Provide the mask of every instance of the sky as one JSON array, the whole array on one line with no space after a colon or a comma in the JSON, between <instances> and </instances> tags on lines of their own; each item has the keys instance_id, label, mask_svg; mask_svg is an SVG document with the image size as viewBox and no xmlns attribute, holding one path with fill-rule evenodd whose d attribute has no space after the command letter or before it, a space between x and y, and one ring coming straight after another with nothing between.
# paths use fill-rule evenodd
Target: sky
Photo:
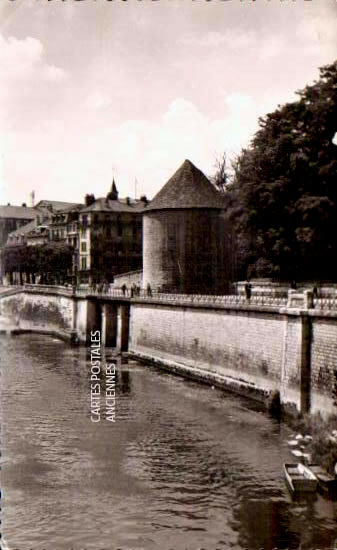
<instances>
[{"instance_id":1,"label":"sky","mask_svg":"<svg viewBox=\"0 0 337 550\"><path fill-rule=\"evenodd\" d=\"M94 193L96 197L106 195L114 176L121 197L145 194L151 199L187 157L208 176L214 174L216 161L225 151L228 159L233 158L247 145L258 127L258 118L287 102L296 100L295 92L319 78L319 68L337 59L337 0L79 0L1 0L0 11L0 204L29 202L31 190L35 192L35 202L42 199L82 202L86 193Z\"/></svg>"}]
</instances>

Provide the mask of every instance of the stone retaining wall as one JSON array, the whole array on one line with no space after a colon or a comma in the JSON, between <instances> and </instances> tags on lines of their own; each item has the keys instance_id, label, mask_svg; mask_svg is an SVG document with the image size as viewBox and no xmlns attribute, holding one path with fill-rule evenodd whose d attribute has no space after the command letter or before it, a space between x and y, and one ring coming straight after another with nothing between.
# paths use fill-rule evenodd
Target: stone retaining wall
<instances>
[{"instance_id":1,"label":"stone retaining wall","mask_svg":"<svg viewBox=\"0 0 337 550\"><path fill-rule=\"evenodd\" d=\"M337 315L328 312L293 308L276 308L248 305L224 306L186 305L142 302L131 303L129 349L132 355L151 360L174 371L189 372L191 376L208 378L230 389L238 388L241 392L262 400L275 390L280 392L281 402L288 407L306 412L319 410L324 414L337 413L335 403L337 384Z\"/></svg>"}]
</instances>

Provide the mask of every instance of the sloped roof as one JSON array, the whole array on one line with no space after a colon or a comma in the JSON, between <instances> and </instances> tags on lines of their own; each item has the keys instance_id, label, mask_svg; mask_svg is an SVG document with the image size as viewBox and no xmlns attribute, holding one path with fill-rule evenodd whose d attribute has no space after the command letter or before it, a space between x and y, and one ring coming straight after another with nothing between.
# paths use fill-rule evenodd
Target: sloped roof
<instances>
[{"instance_id":1,"label":"sloped roof","mask_svg":"<svg viewBox=\"0 0 337 550\"><path fill-rule=\"evenodd\" d=\"M70 207L76 206L79 204L77 203L60 201L50 200L40 200L35 206L35 208L40 208L42 207L47 208L52 207L53 211L57 211L69 208Z\"/></svg>"},{"instance_id":2,"label":"sloped roof","mask_svg":"<svg viewBox=\"0 0 337 550\"><path fill-rule=\"evenodd\" d=\"M215 188L204 174L189 160L185 160L181 166L155 196L154 198L144 210L144 213L152 210L171 209L210 208L220 209L224 206L223 197Z\"/></svg>"},{"instance_id":3,"label":"sloped roof","mask_svg":"<svg viewBox=\"0 0 337 550\"><path fill-rule=\"evenodd\" d=\"M4 205L0 205L0 218L4 218L25 219L33 219L37 216L39 212L35 209L31 207L18 206Z\"/></svg>"},{"instance_id":4,"label":"sloped roof","mask_svg":"<svg viewBox=\"0 0 337 550\"><path fill-rule=\"evenodd\" d=\"M36 219L22 226L16 230L9 233L7 239L7 244L10 244L10 242L13 237L20 236L24 236L28 237L37 235L37 234L41 235L41 230L42 228L45 234L48 230L48 226L44 224L40 225L37 225L37 223Z\"/></svg>"},{"instance_id":5,"label":"sloped roof","mask_svg":"<svg viewBox=\"0 0 337 550\"><path fill-rule=\"evenodd\" d=\"M105 198L98 198L94 203L89 206L82 209L82 213L93 212L105 212L109 213L114 212L141 212L144 207L143 201L132 199L131 198L129 204L127 203L127 199L110 200Z\"/></svg>"},{"instance_id":6,"label":"sloped roof","mask_svg":"<svg viewBox=\"0 0 337 550\"><path fill-rule=\"evenodd\" d=\"M35 227L30 231L28 232L26 236L30 238L34 237L38 237L46 235L50 234L49 233L49 226L44 225L40 225Z\"/></svg>"},{"instance_id":7,"label":"sloped roof","mask_svg":"<svg viewBox=\"0 0 337 550\"><path fill-rule=\"evenodd\" d=\"M59 214L71 212L75 212L79 211L84 208L85 208L85 205L80 203L75 203L65 208L60 209L56 212L53 213L55 214Z\"/></svg>"},{"instance_id":8,"label":"sloped roof","mask_svg":"<svg viewBox=\"0 0 337 550\"><path fill-rule=\"evenodd\" d=\"M23 235L27 234L35 228L36 228L36 221L35 219L30 222L13 231L8 234L8 238L18 235Z\"/></svg>"}]
</instances>

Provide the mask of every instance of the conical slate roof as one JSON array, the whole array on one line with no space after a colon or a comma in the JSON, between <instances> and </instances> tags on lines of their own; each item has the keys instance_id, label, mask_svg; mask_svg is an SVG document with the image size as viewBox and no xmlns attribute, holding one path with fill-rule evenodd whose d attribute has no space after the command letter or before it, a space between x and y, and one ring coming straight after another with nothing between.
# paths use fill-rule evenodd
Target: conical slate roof
<instances>
[{"instance_id":1,"label":"conical slate roof","mask_svg":"<svg viewBox=\"0 0 337 550\"><path fill-rule=\"evenodd\" d=\"M148 206L144 209L144 213L152 210L171 209L208 208L214 208L219 209L223 208L223 197L210 182L205 175L188 160L185 160L181 166L155 196Z\"/></svg>"}]
</instances>

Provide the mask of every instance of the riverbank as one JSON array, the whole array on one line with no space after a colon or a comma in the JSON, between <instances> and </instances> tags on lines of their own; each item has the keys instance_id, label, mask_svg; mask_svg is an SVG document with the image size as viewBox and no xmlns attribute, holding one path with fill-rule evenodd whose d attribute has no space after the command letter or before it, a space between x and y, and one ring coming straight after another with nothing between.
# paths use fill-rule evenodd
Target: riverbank
<instances>
[{"instance_id":1,"label":"riverbank","mask_svg":"<svg viewBox=\"0 0 337 550\"><path fill-rule=\"evenodd\" d=\"M197 366L185 363L180 363L171 359L167 354L163 353L161 358L154 357L145 353L131 351L127 354L129 358L133 359L141 363L151 365L181 377L197 381L201 383L216 387L223 390L247 397L267 406L269 398L273 394L272 387L267 386L263 387L256 384L247 382L247 380L220 374L207 368L201 368Z\"/></svg>"},{"instance_id":2,"label":"riverbank","mask_svg":"<svg viewBox=\"0 0 337 550\"><path fill-rule=\"evenodd\" d=\"M16 322L14 322L4 316L0 316L0 334L10 336L16 336L22 334L37 334L51 336L60 339L66 342L71 342L71 335L64 331L53 329L48 328L48 325L42 324L38 326L34 326L28 321L19 320Z\"/></svg>"},{"instance_id":3,"label":"riverbank","mask_svg":"<svg viewBox=\"0 0 337 550\"><path fill-rule=\"evenodd\" d=\"M310 455L310 462L314 464L319 464L331 474L335 476L335 466L337 463L337 415L332 415L328 418L324 418L318 413L311 415L303 415L292 416L283 414L281 417L287 424L297 435L307 435L311 437L305 447L305 452ZM301 447L301 438L299 438L299 444Z\"/></svg>"}]
</instances>

